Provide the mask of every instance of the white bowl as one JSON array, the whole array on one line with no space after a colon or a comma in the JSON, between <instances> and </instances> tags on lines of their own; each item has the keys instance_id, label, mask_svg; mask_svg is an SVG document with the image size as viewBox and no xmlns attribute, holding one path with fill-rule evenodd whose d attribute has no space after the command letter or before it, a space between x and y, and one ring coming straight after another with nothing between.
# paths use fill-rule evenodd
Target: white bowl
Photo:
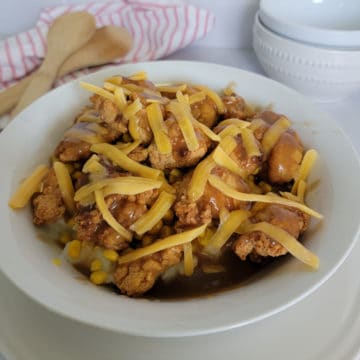
<instances>
[{"instance_id":1,"label":"white bowl","mask_svg":"<svg viewBox=\"0 0 360 360\"><path fill-rule=\"evenodd\" d=\"M264 24L273 31L291 38L297 40L320 45L341 47L360 48L360 8L358 0L304 0L300 1L278 0L260 0L260 17Z\"/></svg>"},{"instance_id":2,"label":"white bowl","mask_svg":"<svg viewBox=\"0 0 360 360\"><path fill-rule=\"evenodd\" d=\"M306 246L320 257L320 267L318 271L312 271L291 256L245 285L211 296L186 300L158 301L128 298L95 286L85 279L66 262L57 267L52 263L52 259L59 256L60 249L40 240L32 223L30 208L15 212L7 207L8 200L22 179L39 163L46 161L74 116L88 101L89 94L80 88L77 81L69 83L51 92L37 101L20 114L0 135L0 216L1 220L0 255L0 269L24 292L49 309L76 320L100 327L132 334L157 337L186 336L216 332L255 322L285 309L299 301L315 290L334 273L349 253L354 244L359 226L357 216L348 215L360 213L360 193L358 189L360 178L360 165L349 140L328 116L318 110L306 99L294 91L269 79L234 68L214 64L191 62L164 61L160 62L134 64L108 68L82 78L96 84L102 84L102 80L114 74L126 75L142 70L147 71L150 79L157 82L190 81L207 85L219 90L232 81L237 82L236 90L251 102L265 106L272 104L275 111L287 114L302 138L306 147L315 147L321 155L309 182L319 181L319 185L308 194L307 201L309 205L323 214L326 218L320 223L314 221L304 240Z\"/></svg>"},{"instance_id":3,"label":"white bowl","mask_svg":"<svg viewBox=\"0 0 360 360\"><path fill-rule=\"evenodd\" d=\"M333 49L328 49L301 43L279 35L273 32L262 23L257 13L255 20L253 30L253 47L259 61L265 71L270 77L298 90L304 94L321 101L334 101L344 99L354 92L360 89L360 51L352 51Z\"/></svg>"}]
</instances>

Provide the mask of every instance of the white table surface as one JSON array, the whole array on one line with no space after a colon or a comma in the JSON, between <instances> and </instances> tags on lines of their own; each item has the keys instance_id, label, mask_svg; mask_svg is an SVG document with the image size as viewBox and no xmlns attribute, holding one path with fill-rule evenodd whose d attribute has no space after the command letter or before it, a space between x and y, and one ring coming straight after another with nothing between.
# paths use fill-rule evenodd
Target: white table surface
<instances>
[{"instance_id":1,"label":"white table surface","mask_svg":"<svg viewBox=\"0 0 360 360\"><path fill-rule=\"evenodd\" d=\"M360 245L359 243L337 273L317 291L298 304L283 312L265 320L242 328L213 335L178 339L157 339L134 337L101 330L69 320L48 311L21 293L0 272L0 352L8 359L26 360L87 359L158 359L241 359L298 359L335 360L360 358L360 281L358 266L360 259ZM171 59L201 60L234 66L258 73L262 72L252 50L222 49L208 47L204 48L192 47L171 55ZM341 103L319 104L319 107L331 114L342 128L348 133L358 153L360 153L360 120L358 116L359 93Z\"/></svg>"}]
</instances>

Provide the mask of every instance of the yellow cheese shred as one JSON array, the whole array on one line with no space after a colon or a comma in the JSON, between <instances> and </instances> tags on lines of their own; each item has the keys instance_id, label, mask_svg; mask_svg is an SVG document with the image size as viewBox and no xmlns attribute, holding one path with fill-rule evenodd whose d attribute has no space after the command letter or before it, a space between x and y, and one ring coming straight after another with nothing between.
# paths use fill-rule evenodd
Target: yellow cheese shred
<instances>
[{"instance_id":1,"label":"yellow cheese shred","mask_svg":"<svg viewBox=\"0 0 360 360\"><path fill-rule=\"evenodd\" d=\"M77 201L84 199L95 191L105 188L104 190L107 195L113 193L117 193L125 195L134 195L151 189L158 188L162 187L162 182L160 180L156 180L147 178L131 176L121 176L123 177L108 178L102 179L85 185L80 188L76 192L74 196L74 200Z\"/></svg>"},{"instance_id":2,"label":"yellow cheese shred","mask_svg":"<svg viewBox=\"0 0 360 360\"><path fill-rule=\"evenodd\" d=\"M222 121L217 124L218 127L233 125L240 128L245 128L249 127L251 123L248 121L242 120L235 118L229 118L227 119Z\"/></svg>"},{"instance_id":3,"label":"yellow cheese shred","mask_svg":"<svg viewBox=\"0 0 360 360\"><path fill-rule=\"evenodd\" d=\"M159 240L148 246L141 248L135 250L119 257L118 262L120 264L131 262L141 258L174 246L182 245L186 243L190 242L199 236L206 230L207 224L198 227L184 232L169 236L165 238Z\"/></svg>"},{"instance_id":4,"label":"yellow cheese shred","mask_svg":"<svg viewBox=\"0 0 360 360\"><path fill-rule=\"evenodd\" d=\"M176 97L179 103L184 103L188 105L190 104L189 100L189 96L186 94L184 95L181 91L177 91L176 93Z\"/></svg>"},{"instance_id":5,"label":"yellow cheese shred","mask_svg":"<svg viewBox=\"0 0 360 360\"><path fill-rule=\"evenodd\" d=\"M198 164L193 172L192 177L189 184L188 191L188 196L191 201L196 201L203 195L208 178L211 171L216 165L211 156L209 156Z\"/></svg>"},{"instance_id":6,"label":"yellow cheese shred","mask_svg":"<svg viewBox=\"0 0 360 360\"><path fill-rule=\"evenodd\" d=\"M247 154L250 157L257 156L261 156L261 152L258 146L257 141L252 131L247 128L243 128L241 132L242 137L242 141Z\"/></svg>"},{"instance_id":7,"label":"yellow cheese shred","mask_svg":"<svg viewBox=\"0 0 360 360\"><path fill-rule=\"evenodd\" d=\"M193 255L192 246L190 242L188 242L183 245L184 253L184 272L185 276L192 276L194 271L194 259Z\"/></svg>"},{"instance_id":8,"label":"yellow cheese shred","mask_svg":"<svg viewBox=\"0 0 360 360\"><path fill-rule=\"evenodd\" d=\"M199 91L189 96L189 104L191 105L195 103L200 102L204 100L205 100L206 96L204 92L203 91Z\"/></svg>"},{"instance_id":9,"label":"yellow cheese shred","mask_svg":"<svg viewBox=\"0 0 360 360\"><path fill-rule=\"evenodd\" d=\"M293 194L297 192L298 187L299 183L301 180L306 181L307 178L317 159L318 155L317 151L313 149L309 149L305 154L302 161L300 166L299 173L294 183L292 188L292 192Z\"/></svg>"},{"instance_id":10,"label":"yellow cheese shred","mask_svg":"<svg viewBox=\"0 0 360 360\"><path fill-rule=\"evenodd\" d=\"M136 141L140 140L140 134L138 130L138 118L136 115L132 115L129 119L128 128L130 134L134 141Z\"/></svg>"},{"instance_id":11,"label":"yellow cheese shred","mask_svg":"<svg viewBox=\"0 0 360 360\"><path fill-rule=\"evenodd\" d=\"M74 195L74 190L71 178L67 168L62 162L56 161L53 165L57 180L63 200L67 209L73 214L75 210Z\"/></svg>"},{"instance_id":12,"label":"yellow cheese shred","mask_svg":"<svg viewBox=\"0 0 360 360\"><path fill-rule=\"evenodd\" d=\"M161 92L172 93L177 93L178 91L182 92L186 90L187 86L187 84L183 84L175 86L167 85L158 85L157 84L156 89Z\"/></svg>"},{"instance_id":13,"label":"yellow cheese shred","mask_svg":"<svg viewBox=\"0 0 360 360\"><path fill-rule=\"evenodd\" d=\"M132 236L131 232L129 231L120 224L113 216L107 206L102 192L101 190L96 190L95 193L95 198L96 204L105 222L119 234L123 237L128 240L131 240Z\"/></svg>"},{"instance_id":14,"label":"yellow cheese shred","mask_svg":"<svg viewBox=\"0 0 360 360\"><path fill-rule=\"evenodd\" d=\"M107 196L111 194L132 195L138 194L147 191L154 189L160 189L163 185L162 181L139 177L132 177L128 176L123 178L128 180L121 181L114 183L106 185L103 189L104 196Z\"/></svg>"},{"instance_id":15,"label":"yellow cheese shred","mask_svg":"<svg viewBox=\"0 0 360 360\"><path fill-rule=\"evenodd\" d=\"M146 178L158 179L161 173L161 171L141 164L131 159L127 156L120 150L116 146L105 143L97 144L91 146L91 151L105 156L115 164L123 169Z\"/></svg>"},{"instance_id":16,"label":"yellow cheese shred","mask_svg":"<svg viewBox=\"0 0 360 360\"><path fill-rule=\"evenodd\" d=\"M266 122L262 119L261 118L257 118L252 120L249 126L250 130L252 130L254 132L261 127L266 126Z\"/></svg>"},{"instance_id":17,"label":"yellow cheese shred","mask_svg":"<svg viewBox=\"0 0 360 360\"><path fill-rule=\"evenodd\" d=\"M175 101L171 101L167 106L167 110L171 112L175 117L177 121L187 146L190 151L193 151L199 148L199 144L192 122L192 117L191 112L188 106L182 103Z\"/></svg>"},{"instance_id":18,"label":"yellow cheese shred","mask_svg":"<svg viewBox=\"0 0 360 360\"><path fill-rule=\"evenodd\" d=\"M225 107L223 102L219 95L214 91L207 87L202 85L196 85L196 88L200 89L202 91L214 102L217 107L219 113L222 114L225 112Z\"/></svg>"},{"instance_id":19,"label":"yellow cheese shred","mask_svg":"<svg viewBox=\"0 0 360 360\"><path fill-rule=\"evenodd\" d=\"M304 202L305 195L306 193L307 185L306 181L305 181L301 179L298 184L297 193L297 197L298 197L300 202Z\"/></svg>"},{"instance_id":20,"label":"yellow cheese shred","mask_svg":"<svg viewBox=\"0 0 360 360\"><path fill-rule=\"evenodd\" d=\"M292 207L296 208L316 218L321 219L324 217L314 210L311 209L303 204L286 199L281 197L274 194L265 194L267 195L259 194L252 194L239 192L233 188L228 185L219 178L213 175L209 175L208 180L211 185L220 191L225 195L240 201L251 202L255 202L272 203Z\"/></svg>"},{"instance_id":21,"label":"yellow cheese shred","mask_svg":"<svg viewBox=\"0 0 360 360\"><path fill-rule=\"evenodd\" d=\"M155 143L158 149L161 154L170 154L172 151L172 146L169 138L167 134L167 130L165 126L161 109L159 103L154 103L146 107L147 116L149 124L154 136Z\"/></svg>"},{"instance_id":22,"label":"yellow cheese shred","mask_svg":"<svg viewBox=\"0 0 360 360\"><path fill-rule=\"evenodd\" d=\"M241 230L241 233L247 233L255 231L260 231L262 232L279 243L284 247L295 257L302 262L313 268L315 270L319 268L319 258L314 254L303 246L298 240L293 237L287 232L281 228L266 222L259 222L261 223L247 225L244 229Z\"/></svg>"},{"instance_id":23,"label":"yellow cheese shred","mask_svg":"<svg viewBox=\"0 0 360 360\"><path fill-rule=\"evenodd\" d=\"M126 108L127 104L127 101L124 92L125 91L121 88L116 88L114 92L114 101L116 105L117 105L120 111L122 111Z\"/></svg>"},{"instance_id":24,"label":"yellow cheese shred","mask_svg":"<svg viewBox=\"0 0 360 360\"><path fill-rule=\"evenodd\" d=\"M192 118L193 122L208 138L214 141L218 142L221 140L220 136L212 131L209 127L195 119L196 118Z\"/></svg>"},{"instance_id":25,"label":"yellow cheese shred","mask_svg":"<svg viewBox=\"0 0 360 360\"><path fill-rule=\"evenodd\" d=\"M236 136L242 132L242 129L234 125L229 125L219 133L220 138L224 138L228 136Z\"/></svg>"},{"instance_id":26,"label":"yellow cheese shred","mask_svg":"<svg viewBox=\"0 0 360 360\"><path fill-rule=\"evenodd\" d=\"M137 220L130 228L135 231L139 236L150 230L159 222L171 207L176 198L175 195L167 193L166 191L162 191L159 196L155 202L147 212L147 213Z\"/></svg>"},{"instance_id":27,"label":"yellow cheese shred","mask_svg":"<svg viewBox=\"0 0 360 360\"><path fill-rule=\"evenodd\" d=\"M80 81L80 86L86 90L96 94L112 101L115 102L114 99L114 95L110 92L100 87L86 82Z\"/></svg>"},{"instance_id":28,"label":"yellow cheese shred","mask_svg":"<svg viewBox=\"0 0 360 360\"><path fill-rule=\"evenodd\" d=\"M48 167L44 165L39 165L32 173L29 177L24 180L11 198L9 202L9 206L14 209L17 209L25 207L34 193L38 191L41 183L43 179L49 171Z\"/></svg>"},{"instance_id":29,"label":"yellow cheese shred","mask_svg":"<svg viewBox=\"0 0 360 360\"><path fill-rule=\"evenodd\" d=\"M123 153L127 155L137 148L140 144L141 142L140 140L136 140L136 141L128 143L117 143L115 146L120 149Z\"/></svg>"},{"instance_id":30,"label":"yellow cheese shred","mask_svg":"<svg viewBox=\"0 0 360 360\"><path fill-rule=\"evenodd\" d=\"M262 140L262 144L263 150L265 155L269 154L270 152L281 136L290 126L290 122L286 117L282 117L276 121L265 133Z\"/></svg>"},{"instance_id":31,"label":"yellow cheese shred","mask_svg":"<svg viewBox=\"0 0 360 360\"><path fill-rule=\"evenodd\" d=\"M115 76L112 76L114 77L108 78L104 81L107 82L111 83L115 85L121 85L123 81L123 78L119 75Z\"/></svg>"},{"instance_id":32,"label":"yellow cheese shred","mask_svg":"<svg viewBox=\"0 0 360 360\"><path fill-rule=\"evenodd\" d=\"M239 226L249 217L250 213L244 210L235 210L230 213L225 221L219 225L218 229L212 237L207 245L203 250L204 253L215 256L219 254L221 248L227 241Z\"/></svg>"},{"instance_id":33,"label":"yellow cheese shred","mask_svg":"<svg viewBox=\"0 0 360 360\"><path fill-rule=\"evenodd\" d=\"M106 173L106 169L101 165L99 161L99 157L96 155L92 155L86 162L83 166L82 170L84 173L99 174L104 174Z\"/></svg>"},{"instance_id":34,"label":"yellow cheese shred","mask_svg":"<svg viewBox=\"0 0 360 360\"><path fill-rule=\"evenodd\" d=\"M131 80L136 81L140 81L145 80L149 77L147 77L147 73L144 71L140 71L138 72L133 74L128 77Z\"/></svg>"},{"instance_id":35,"label":"yellow cheese shred","mask_svg":"<svg viewBox=\"0 0 360 360\"><path fill-rule=\"evenodd\" d=\"M225 153L229 155L234 151L238 144L236 140L233 136L229 135L221 138L220 146L224 151Z\"/></svg>"},{"instance_id":36,"label":"yellow cheese shred","mask_svg":"<svg viewBox=\"0 0 360 360\"><path fill-rule=\"evenodd\" d=\"M134 116L135 116L137 112L141 110L143 106L142 105L140 98L136 98L133 102L126 106L126 107L123 112L123 116L127 119L129 119Z\"/></svg>"},{"instance_id":37,"label":"yellow cheese shred","mask_svg":"<svg viewBox=\"0 0 360 360\"><path fill-rule=\"evenodd\" d=\"M216 164L223 167L244 178L247 176L246 172L237 164L235 160L230 157L223 149L221 146L217 146L213 153L212 152L212 156Z\"/></svg>"}]
</instances>

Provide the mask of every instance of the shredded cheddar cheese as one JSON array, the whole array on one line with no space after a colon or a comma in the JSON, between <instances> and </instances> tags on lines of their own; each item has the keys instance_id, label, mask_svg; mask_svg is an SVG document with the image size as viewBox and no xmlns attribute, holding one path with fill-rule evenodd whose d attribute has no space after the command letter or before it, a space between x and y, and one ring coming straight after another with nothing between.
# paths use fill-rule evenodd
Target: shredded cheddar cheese
<instances>
[{"instance_id":1,"label":"shredded cheddar cheese","mask_svg":"<svg viewBox=\"0 0 360 360\"><path fill-rule=\"evenodd\" d=\"M148 121L151 129L153 133L155 142L158 149L161 154L170 154L172 151L172 146L169 138L167 134L167 130L165 126L160 106L156 103L147 106L146 110L147 114Z\"/></svg>"},{"instance_id":2,"label":"shredded cheddar cheese","mask_svg":"<svg viewBox=\"0 0 360 360\"><path fill-rule=\"evenodd\" d=\"M123 153L120 149L116 148L116 146L105 143L100 144L96 144L91 146L91 151L105 156L114 163L119 166L123 169L129 171L133 173L147 178L158 179L161 173L161 171L141 164L131 159Z\"/></svg>"},{"instance_id":3,"label":"shredded cheddar cheese","mask_svg":"<svg viewBox=\"0 0 360 360\"><path fill-rule=\"evenodd\" d=\"M202 251L206 253L212 255L218 255L220 250L230 237L241 224L249 217L250 213L244 210L235 210L230 213L225 221L219 225L218 229L209 241L208 245Z\"/></svg>"},{"instance_id":4,"label":"shredded cheddar cheese","mask_svg":"<svg viewBox=\"0 0 360 360\"><path fill-rule=\"evenodd\" d=\"M150 209L140 218L131 226L131 229L135 231L137 234L141 235L153 228L165 215L172 205L175 200L175 196L166 192L167 191L162 191L157 199Z\"/></svg>"},{"instance_id":5,"label":"shredded cheddar cheese","mask_svg":"<svg viewBox=\"0 0 360 360\"><path fill-rule=\"evenodd\" d=\"M90 84L86 82L80 81L80 86L86 90L89 91L114 102L114 95L110 92L98 86Z\"/></svg>"},{"instance_id":6,"label":"shredded cheddar cheese","mask_svg":"<svg viewBox=\"0 0 360 360\"><path fill-rule=\"evenodd\" d=\"M111 213L106 204L103 194L101 190L95 190L95 198L96 204L103 218L110 227L112 228L119 234L123 237L128 240L131 240L132 236L131 232L124 228L114 217Z\"/></svg>"},{"instance_id":7,"label":"shredded cheddar cheese","mask_svg":"<svg viewBox=\"0 0 360 360\"><path fill-rule=\"evenodd\" d=\"M301 180L306 181L307 178L317 159L318 155L318 153L313 149L309 149L305 154L301 163L299 171L299 174L296 179L292 188L292 193L296 193L297 189L298 189L299 183Z\"/></svg>"},{"instance_id":8,"label":"shredded cheddar cheese","mask_svg":"<svg viewBox=\"0 0 360 360\"><path fill-rule=\"evenodd\" d=\"M219 113L222 114L225 112L225 107L222 100L218 94L216 92L205 86L200 85L196 85L196 89L197 88L204 92L215 104Z\"/></svg>"},{"instance_id":9,"label":"shredded cheddar cheese","mask_svg":"<svg viewBox=\"0 0 360 360\"><path fill-rule=\"evenodd\" d=\"M265 133L262 140L262 144L263 150L265 155L269 154L272 149L277 142L280 138L283 133L290 127L290 123L289 121L286 117L282 117L276 121Z\"/></svg>"},{"instance_id":10,"label":"shredded cheddar cheese","mask_svg":"<svg viewBox=\"0 0 360 360\"><path fill-rule=\"evenodd\" d=\"M241 233L246 233L256 231L260 231L275 240L283 246L295 257L304 263L316 270L319 266L319 260L317 256L307 249L298 241L287 232L281 228L266 222L259 222L261 223L247 225L244 229L241 230Z\"/></svg>"},{"instance_id":11,"label":"shredded cheddar cheese","mask_svg":"<svg viewBox=\"0 0 360 360\"><path fill-rule=\"evenodd\" d=\"M119 265L137 260L141 258L174 246L182 245L193 240L199 236L206 230L207 223L196 228L173 235L167 237L159 240L143 248L139 248L119 257L118 261Z\"/></svg>"},{"instance_id":12,"label":"shredded cheddar cheese","mask_svg":"<svg viewBox=\"0 0 360 360\"><path fill-rule=\"evenodd\" d=\"M167 110L171 112L175 117L182 133L187 146L190 151L193 151L199 148L199 144L192 122L192 116L189 107L182 103L175 101L171 101L167 106Z\"/></svg>"},{"instance_id":13,"label":"shredded cheddar cheese","mask_svg":"<svg viewBox=\"0 0 360 360\"><path fill-rule=\"evenodd\" d=\"M191 201L196 201L204 194L206 184L208 180L208 177L211 171L216 164L210 156L204 160L197 165L193 173L189 184L188 191L188 196Z\"/></svg>"},{"instance_id":14,"label":"shredded cheddar cheese","mask_svg":"<svg viewBox=\"0 0 360 360\"><path fill-rule=\"evenodd\" d=\"M61 193L63 200L68 211L74 214L75 209L74 196L74 190L71 178L67 168L62 162L56 161L53 165L57 180Z\"/></svg>"},{"instance_id":15,"label":"shredded cheddar cheese","mask_svg":"<svg viewBox=\"0 0 360 360\"><path fill-rule=\"evenodd\" d=\"M49 171L48 167L44 165L39 165L28 178L24 180L13 196L11 198L9 202L9 206L14 209L19 209L25 207L34 193L37 192L43 179Z\"/></svg>"},{"instance_id":16,"label":"shredded cheddar cheese","mask_svg":"<svg viewBox=\"0 0 360 360\"><path fill-rule=\"evenodd\" d=\"M256 202L273 203L296 208L314 217L320 219L324 217L314 210L311 209L303 204L292 201L281 197L274 194L268 194L264 195L260 194L252 194L239 192L228 185L219 178L213 175L209 175L208 180L211 185L220 191L225 195L240 201L251 202Z\"/></svg>"}]
</instances>

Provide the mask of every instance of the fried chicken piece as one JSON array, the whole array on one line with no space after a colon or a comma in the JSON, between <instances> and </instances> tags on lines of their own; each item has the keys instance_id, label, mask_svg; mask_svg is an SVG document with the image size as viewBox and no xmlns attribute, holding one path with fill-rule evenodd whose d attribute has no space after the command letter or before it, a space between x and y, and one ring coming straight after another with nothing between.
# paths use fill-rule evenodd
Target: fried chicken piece
<instances>
[{"instance_id":1,"label":"fried chicken piece","mask_svg":"<svg viewBox=\"0 0 360 360\"><path fill-rule=\"evenodd\" d=\"M231 118L235 118L244 120L254 115L252 110L251 109L246 103L244 99L240 96L234 93L231 95L225 95L221 97L225 107L225 113L223 114L223 118L226 119Z\"/></svg>"},{"instance_id":2,"label":"fried chicken piece","mask_svg":"<svg viewBox=\"0 0 360 360\"><path fill-rule=\"evenodd\" d=\"M292 181L296 177L303 155L303 147L297 133L293 129L289 129L282 134L277 142L272 149L267 159L268 169L267 175L269 180L271 183L282 184ZM265 111L255 116L264 120L264 124L255 130L254 134L257 140L261 141L265 133L271 125L283 116L270 111Z\"/></svg>"},{"instance_id":3,"label":"fried chicken piece","mask_svg":"<svg viewBox=\"0 0 360 360\"><path fill-rule=\"evenodd\" d=\"M98 139L98 142L108 142L110 143L117 139L123 133L127 132L127 124L124 123L122 117L114 107L115 105L109 100L96 95L91 98L97 111L93 111L94 116L99 116L102 122L96 123L80 121L81 116L90 112L89 108L84 109L75 120L75 122L65 133L63 140L60 142L55 150L55 156L64 162L73 162L89 158L91 154L90 149L91 145L91 141L87 142L87 141L78 137L77 134L79 133L85 136L90 136Z\"/></svg>"},{"instance_id":4,"label":"fried chicken piece","mask_svg":"<svg viewBox=\"0 0 360 360\"><path fill-rule=\"evenodd\" d=\"M191 104L191 112L195 119L204 124L210 128L212 128L216 122L218 118L218 114L217 107L213 100L207 96L202 100ZM186 93L189 95L191 95L199 91L194 88L189 86L188 85Z\"/></svg>"},{"instance_id":5,"label":"fried chicken piece","mask_svg":"<svg viewBox=\"0 0 360 360\"><path fill-rule=\"evenodd\" d=\"M139 146L136 148L128 154L128 157L135 161L140 162L141 162L145 161L148 157L148 149L141 146Z\"/></svg>"},{"instance_id":6,"label":"fried chicken piece","mask_svg":"<svg viewBox=\"0 0 360 360\"><path fill-rule=\"evenodd\" d=\"M154 284L157 278L166 270L172 266L180 262L182 255L182 247L178 246L163 250L132 262L119 265L114 274L114 282L121 292L129 296L140 296L149 290Z\"/></svg>"},{"instance_id":7,"label":"fried chicken piece","mask_svg":"<svg viewBox=\"0 0 360 360\"><path fill-rule=\"evenodd\" d=\"M260 168L263 162L263 156L248 156L248 155L244 146L241 134L239 134L234 137L236 141L237 145L230 155L230 156L239 166L243 171L244 177L252 174L256 174ZM223 126L225 125L218 125L212 130L218 134L229 125ZM261 143L256 139L259 149L262 150Z\"/></svg>"},{"instance_id":8,"label":"fried chicken piece","mask_svg":"<svg viewBox=\"0 0 360 360\"><path fill-rule=\"evenodd\" d=\"M273 148L269 157L268 162L269 167L268 170L268 175L270 182L280 184L289 182L294 179L298 172L303 156L303 147L297 134L293 131L289 130L283 134Z\"/></svg>"},{"instance_id":9,"label":"fried chicken piece","mask_svg":"<svg viewBox=\"0 0 360 360\"><path fill-rule=\"evenodd\" d=\"M248 203L237 200L226 196L216 189L207 182L203 195L195 202L191 201L187 194L188 189L192 174L192 172L185 175L183 180L176 185L178 192L178 199L174 207L178 220L176 227L178 229L185 228L189 226L197 226L205 223L209 223L212 219L219 219L220 210L224 209L231 211L241 209L246 209L249 207ZM216 166L211 172L211 174L216 175L228 185L241 192L249 192L250 189L246 182L239 176L222 167Z\"/></svg>"},{"instance_id":10,"label":"fried chicken piece","mask_svg":"<svg viewBox=\"0 0 360 360\"><path fill-rule=\"evenodd\" d=\"M161 154L154 142L149 146L149 157L151 164L153 167L161 170L186 167L196 165L199 161L207 152L211 144L211 140L207 137L195 126L194 127L197 138L200 146L194 151L190 151L187 146L183 135L177 122L173 117L169 117L164 123L165 127L167 128L168 134L172 147L172 154Z\"/></svg>"},{"instance_id":11,"label":"fried chicken piece","mask_svg":"<svg viewBox=\"0 0 360 360\"><path fill-rule=\"evenodd\" d=\"M48 173L44 179L42 184L42 188L40 192L35 194L32 199L33 215L33 222L37 225L53 223L55 222L63 216L65 212L65 207L55 173L53 167Z\"/></svg>"},{"instance_id":12,"label":"fried chicken piece","mask_svg":"<svg viewBox=\"0 0 360 360\"><path fill-rule=\"evenodd\" d=\"M124 238L109 226L103 219L100 211L96 208L89 209L85 207L75 216L75 224L76 236L80 241L89 242L109 249L120 250L129 247L129 240ZM148 209L154 202L158 195L158 190L154 189L136 195L126 196L116 194L107 196L105 199L107 206L112 214L119 223L127 229L137 220L146 213Z\"/></svg>"},{"instance_id":13,"label":"fried chicken piece","mask_svg":"<svg viewBox=\"0 0 360 360\"><path fill-rule=\"evenodd\" d=\"M264 222L268 222L273 225L279 227L287 232L292 236L296 238L307 229L309 223L310 217L306 214L297 209L275 204L267 204L250 218L252 223ZM253 261L261 261L262 258L267 256L276 257L286 254L287 250L280 244L260 231L253 232L241 235L233 244L233 251L244 261L248 256Z\"/></svg>"}]
</instances>

